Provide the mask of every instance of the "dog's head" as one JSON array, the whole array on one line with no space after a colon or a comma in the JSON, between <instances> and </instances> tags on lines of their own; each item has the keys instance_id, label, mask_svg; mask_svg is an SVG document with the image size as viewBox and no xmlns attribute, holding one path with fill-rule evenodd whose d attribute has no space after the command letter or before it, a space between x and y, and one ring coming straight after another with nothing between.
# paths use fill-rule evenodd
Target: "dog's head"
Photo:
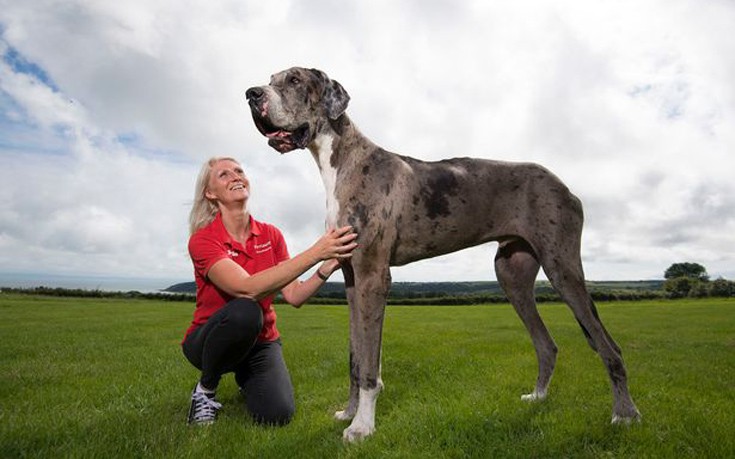
<instances>
[{"instance_id":1,"label":"dog's head","mask_svg":"<svg viewBox=\"0 0 735 459\"><path fill-rule=\"evenodd\" d=\"M344 89L337 81L329 79L325 73L319 70L294 67L272 76L268 85L249 88L246 92L254 122L260 133L269 138L268 144L282 154L295 149L303 149L311 142L328 120L336 120L346 110L350 97Z\"/></svg>"}]
</instances>

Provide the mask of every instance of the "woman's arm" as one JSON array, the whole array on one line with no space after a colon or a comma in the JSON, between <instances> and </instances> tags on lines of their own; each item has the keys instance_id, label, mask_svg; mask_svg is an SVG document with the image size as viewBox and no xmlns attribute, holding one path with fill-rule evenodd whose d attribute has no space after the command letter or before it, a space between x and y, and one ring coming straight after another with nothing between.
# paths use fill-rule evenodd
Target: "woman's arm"
<instances>
[{"instance_id":1,"label":"woman's arm","mask_svg":"<svg viewBox=\"0 0 735 459\"><path fill-rule=\"evenodd\" d=\"M353 241L357 236L349 225L338 229L330 230L324 235L311 247L298 255L275 266L251 275L235 262L226 258L217 262L209 269L207 276L217 287L233 297L246 297L258 300L276 292L288 285L320 261L333 258L342 259L351 257L352 250L358 245Z\"/></svg>"},{"instance_id":2,"label":"woman's arm","mask_svg":"<svg viewBox=\"0 0 735 459\"><path fill-rule=\"evenodd\" d=\"M304 281L295 280L286 286L281 290L284 300L293 306L298 308L306 302L327 280L320 277L320 273L327 278L335 271L340 268L340 262L336 259L331 259L325 261L310 278Z\"/></svg>"}]
</instances>

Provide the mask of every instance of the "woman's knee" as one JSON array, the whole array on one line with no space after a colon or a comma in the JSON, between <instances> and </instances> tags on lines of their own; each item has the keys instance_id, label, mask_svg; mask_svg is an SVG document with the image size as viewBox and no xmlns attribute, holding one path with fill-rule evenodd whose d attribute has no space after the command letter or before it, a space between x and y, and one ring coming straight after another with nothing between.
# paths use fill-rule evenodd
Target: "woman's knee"
<instances>
[{"instance_id":1,"label":"woman's knee","mask_svg":"<svg viewBox=\"0 0 735 459\"><path fill-rule=\"evenodd\" d=\"M228 308L227 317L227 321L231 322L236 327L241 330L250 330L256 337L263 328L263 315L262 310L257 301L245 298L239 298L229 302L226 306Z\"/></svg>"},{"instance_id":2,"label":"woman's knee","mask_svg":"<svg viewBox=\"0 0 735 459\"><path fill-rule=\"evenodd\" d=\"M266 405L262 405L255 408L251 407L251 413L255 422L259 424L283 426L289 423L292 419L295 413L295 404L293 398L285 398L282 400L276 401L272 400Z\"/></svg>"}]
</instances>

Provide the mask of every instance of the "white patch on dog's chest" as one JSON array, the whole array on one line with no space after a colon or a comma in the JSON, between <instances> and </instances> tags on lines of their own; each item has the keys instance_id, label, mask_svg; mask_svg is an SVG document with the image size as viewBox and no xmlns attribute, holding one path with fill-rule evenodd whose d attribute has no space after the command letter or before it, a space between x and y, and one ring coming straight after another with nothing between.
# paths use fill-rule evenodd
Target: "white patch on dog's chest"
<instances>
[{"instance_id":1,"label":"white patch on dog's chest","mask_svg":"<svg viewBox=\"0 0 735 459\"><path fill-rule=\"evenodd\" d=\"M337 225L337 220L339 209L339 202L337 201L336 194L337 169L333 167L330 163L331 156L333 152L332 147L333 137L328 135L320 135L314 140L317 146L319 166L326 193L326 206L327 210L326 221L327 228L335 228Z\"/></svg>"}]
</instances>

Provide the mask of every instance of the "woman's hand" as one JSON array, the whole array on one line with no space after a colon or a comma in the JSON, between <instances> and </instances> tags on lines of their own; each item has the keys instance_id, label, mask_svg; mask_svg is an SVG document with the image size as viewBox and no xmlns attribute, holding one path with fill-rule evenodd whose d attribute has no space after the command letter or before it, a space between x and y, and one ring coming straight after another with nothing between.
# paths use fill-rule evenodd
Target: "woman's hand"
<instances>
[{"instance_id":1,"label":"woman's hand","mask_svg":"<svg viewBox=\"0 0 735 459\"><path fill-rule=\"evenodd\" d=\"M311 247L306 251L324 262L317 269L317 273L305 281L295 280L281 290L285 301L298 308L303 304L320 288L330 275L340 267L342 261L350 258L354 249L358 245L355 241L357 235L351 226L346 226L341 228L329 230Z\"/></svg>"},{"instance_id":2,"label":"woman's hand","mask_svg":"<svg viewBox=\"0 0 735 459\"><path fill-rule=\"evenodd\" d=\"M319 260L340 259L346 259L352 257L352 252L358 245L355 241L357 234L353 230L352 226L345 226L340 228L329 230L310 248Z\"/></svg>"}]
</instances>

